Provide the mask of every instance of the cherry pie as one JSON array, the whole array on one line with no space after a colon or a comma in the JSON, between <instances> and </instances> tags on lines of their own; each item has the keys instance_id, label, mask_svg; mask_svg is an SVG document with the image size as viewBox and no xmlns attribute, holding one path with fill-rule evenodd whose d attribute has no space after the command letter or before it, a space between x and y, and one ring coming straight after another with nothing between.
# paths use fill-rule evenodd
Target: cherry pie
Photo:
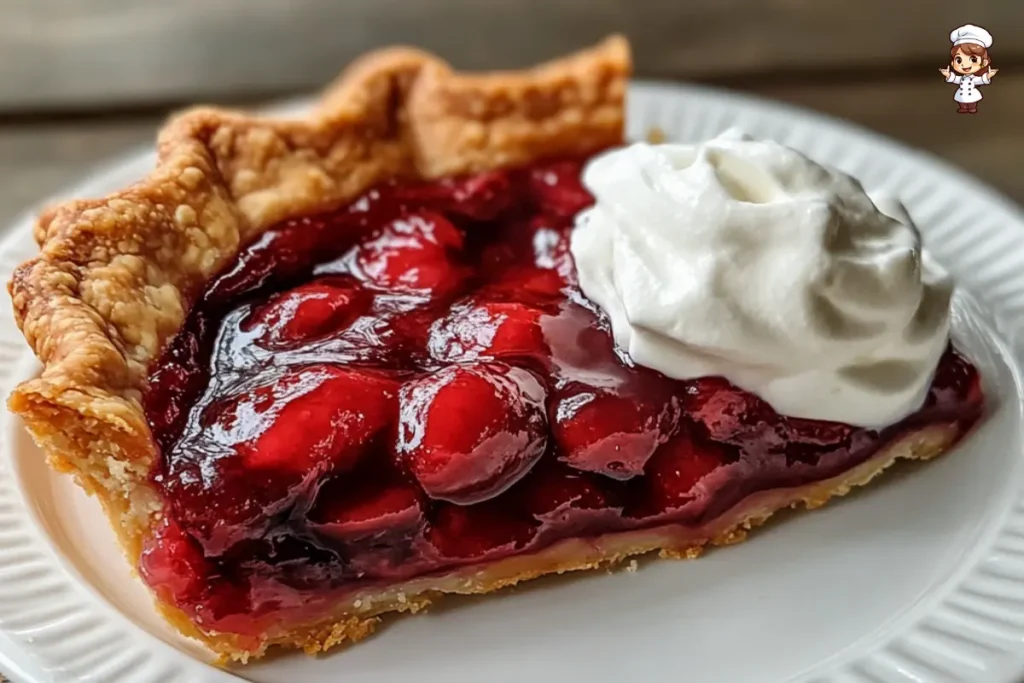
<instances>
[{"instance_id":1,"label":"cherry pie","mask_svg":"<svg viewBox=\"0 0 1024 683\"><path fill-rule=\"evenodd\" d=\"M146 180L105 199L70 203L44 214L35 231L42 253L18 269L10 286L19 325L46 368L9 398L55 467L71 473L102 501L129 555L170 621L226 657L245 660L278 645L318 650L367 636L382 613L419 610L442 593L485 593L544 574L590 568L658 549L666 557L696 557L705 545L737 542L781 507L819 505L872 478L899 458L931 458L948 448L972 426L983 408L979 377L973 366L950 346L922 410L881 431L779 416L765 402L715 376L681 383L633 363L613 345L605 318L578 290L567 238L576 213L593 201L579 181L581 165L591 154L622 142L628 47L616 37L589 51L525 72L463 76L421 51L392 50L366 57L347 72L308 120L270 121L208 108L181 115L160 135L160 163Z\"/></svg>"}]
</instances>

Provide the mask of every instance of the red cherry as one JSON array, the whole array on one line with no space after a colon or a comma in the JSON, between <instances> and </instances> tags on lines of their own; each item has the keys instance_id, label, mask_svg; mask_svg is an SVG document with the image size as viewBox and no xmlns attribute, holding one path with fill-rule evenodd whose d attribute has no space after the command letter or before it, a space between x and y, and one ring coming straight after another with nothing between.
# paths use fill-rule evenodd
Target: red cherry
<instances>
[{"instance_id":1,"label":"red cherry","mask_svg":"<svg viewBox=\"0 0 1024 683\"><path fill-rule=\"evenodd\" d=\"M570 250L570 232L573 224L571 219L557 216L539 215L521 221L511 222L501 227L501 235L485 248L481 257L482 268L488 273L512 266L532 266L537 268L558 270L563 265Z\"/></svg>"},{"instance_id":2,"label":"red cherry","mask_svg":"<svg viewBox=\"0 0 1024 683\"><path fill-rule=\"evenodd\" d=\"M439 504L428 532L428 539L442 557L478 560L492 554L506 554L526 546L537 533L537 524L518 511L500 501L490 501L467 507L451 504Z\"/></svg>"},{"instance_id":3,"label":"red cherry","mask_svg":"<svg viewBox=\"0 0 1024 683\"><path fill-rule=\"evenodd\" d=\"M152 536L146 540L139 561L139 572L148 585L153 588L164 602L178 604L200 596L208 582L212 567L196 542L183 531L176 521L167 515L154 527Z\"/></svg>"},{"instance_id":4,"label":"red cherry","mask_svg":"<svg viewBox=\"0 0 1024 683\"><path fill-rule=\"evenodd\" d=\"M348 481L343 477L337 485L325 487L318 493L318 502L308 516L319 531L334 537L350 541L357 541L397 532L410 535L423 525L423 513L422 494L413 484L390 478L385 481L368 482L360 480Z\"/></svg>"},{"instance_id":5,"label":"red cherry","mask_svg":"<svg viewBox=\"0 0 1024 683\"><path fill-rule=\"evenodd\" d=\"M946 349L936 370L935 376L925 404L926 409L937 405L950 404L965 400L973 405L974 410L983 402L983 393L981 387L981 379L977 369L949 344Z\"/></svg>"},{"instance_id":6,"label":"red cherry","mask_svg":"<svg viewBox=\"0 0 1024 683\"><path fill-rule=\"evenodd\" d=\"M391 426L397 414L397 383L379 375L324 365L282 369L277 376L241 394L217 402L204 412L200 423L172 451L170 464L159 475L159 482L173 504L179 523L201 542L208 555L219 555L242 540L259 537L268 529L274 515L288 508L299 497L313 495L320 477L352 468L373 446L376 436Z\"/></svg>"},{"instance_id":7,"label":"red cherry","mask_svg":"<svg viewBox=\"0 0 1024 683\"><path fill-rule=\"evenodd\" d=\"M564 298L565 287L576 282L575 268L570 254L568 221L553 221L545 216L532 218L526 225L514 224L506 231L508 235L485 249L481 259L481 270L488 275L488 281L481 290L481 296L491 299L535 303L539 305Z\"/></svg>"},{"instance_id":8,"label":"red cherry","mask_svg":"<svg viewBox=\"0 0 1024 683\"><path fill-rule=\"evenodd\" d=\"M172 445L165 437L172 426L187 416L190 405L181 403L178 399L183 395L188 395L193 391L197 392L203 390L200 381L204 378L197 373L195 366L185 365L176 360L165 360L162 365L153 372L149 379L149 391L145 397L147 418L154 433L163 448Z\"/></svg>"},{"instance_id":9,"label":"red cherry","mask_svg":"<svg viewBox=\"0 0 1024 683\"><path fill-rule=\"evenodd\" d=\"M546 357L549 353L540 324L542 312L518 303L489 302L475 305L467 304L453 308L449 315L435 323L431 328L427 346L432 357L443 362L462 362L485 358L507 359L521 357Z\"/></svg>"},{"instance_id":10,"label":"red cherry","mask_svg":"<svg viewBox=\"0 0 1024 683\"><path fill-rule=\"evenodd\" d=\"M357 319L342 332L327 339L324 344L310 349L314 357L321 353L337 352L346 360L351 360L377 367L392 369L415 369L426 356L426 345L430 327L437 319L437 311L430 302L415 296L379 293L374 298L372 307L367 314Z\"/></svg>"},{"instance_id":11,"label":"red cherry","mask_svg":"<svg viewBox=\"0 0 1024 683\"><path fill-rule=\"evenodd\" d=\"M527 473L544 451L547 438L544 410L545 389L529 371L497 363L464 366L451 366L403 386L400 395L400 419L397 449L399 456L430 497L466 505L479 502L498 495Z\"/></svg>"},{"instance_id":12,"label":"red cherry","mask_svg":"<svg viewBox=\"0 0 1024 683\"><path fill-rule=\"evenodd\" d=\"M272 516L287 508L308 485L300 475L246 469L240 458L230 457L230 450L215 442L207 434L182 443L174 455L175 461L168 471L160 474L157 479L169 501L177 522L202 545L204 552L210 556L221 555L240 542L259 537L270 527ZM196 458L196 463L184 458Z\"/></svg>"},{"instance_id":13,"label":"red cherry","mask_svg":"<svg viewBox=\"0 0 1024 683\"><path fill-rule=\"evenodd\" d=\"M645 494L640 505L641 512L639 516L653 515L679 509L696 498L695 486L706 476L730 461L729 455L720 444L709 442L697 442L685 432L674 437L656 451L647 464L645 477L641 480Z\"/></svg>"},{"instance_id":14,"label":"red cherry","mask_svg":"<svg viewBox=\"0 0 1024 683\"><path fill-rule=\"evenodd\" d=\"M342 278L322 278L274 296L256 310L242 325L242 329L249 330L259 327L265 330L260 339L266 345L292 344L324 335L332 331L342 329L369 309L371 298L368 292L352 281Z\"/></svg>"},{"instance_id":15,"label":"red cherry","mask_svg":"<svg viewBox=\"0 0 1024 683\"><path fill-rule=\"evenodd\" d=\"M204 294L204 300L211 303L227 301L258 289L274 278L290 278L305 270L307 254L321 248L325 235L336 223L327 217L296 219L277 226L265 232L238 255L237 260L214 280ZM349 239L341 244L352 244Z\"/></svg>"},{"instance_id":16,"label":"red cherry","mask_svg":"<svg viewBox=\"0 0 1024 683\"><path fill-rule=\"evenodd\" d=\"M421 207L452 215L460 216L479 221L487 221L494 220L514 202L515 196L507 171L491 171L472 176L459 178L447 178L428 184L397 186L392 189L396 201L414 208Z\"/></svg>"},{"instance_id":17,"label":"red cherry","mask_svg":"<svg viewBox=\"0 0 1024 683\"><path fill-rule=\"evenodd\" d=\"M212 563L205 558L199 544L185 533L173 518L166 516L154 527L152 535L145 543L139 559L139 573L143 580L155 591L162 601L180 607L198 624L235 633L255 633L258 625L250 616L251 604L248 581L237 577L230 582L216 572Z\"/></svg>"},{"instance_id":18,"label":"red cherry","mask_svg":"<svg viewBox=\"0 0 1024 683\"><path fill-rule=\"evenodd\" d=\"M515 198L507 172L493 171L466 178L445 182L451 189L452 202L449 207L449 211L477 220L485 221L494 219L514 202Z\"/></svg>"},{"instance_id":19,"label":"red cherry","mask_svg":"<svg viewBox=\"0 0 1024 683\"><path fill-rule=\"evenodd\" d=\"M214 433L214 440L236 451L247 469L298 473L304 476L314 470L324 472L350 467L361 457L372 438L391 425L397 413L397 384L384 376L324 365L285 370L273 381L223 403L215 409L207 429Z\"/></svg>"},{"instance_id":20,"label":"red cherry","mask_svg":"<svg viewBox=\"0 0 1024 683\"><path fill-rule=\"evenodd\" d=\"M561 451L561 460L576 469L595 472L617 479L628 479L642 473L645 464L657 447L667 440L678 424L681 410L668 382L651 376L627 371L620 366L602 382L577 380L565 382L554 391L550 405L550 416L553 436Z\"/></svg>"},{"instance_id":21,"label":"red cherry","mask_svg":"<svg viewBox=\"0 0 1024 683\"><path fill-rule=\"evenodd\" d=\"M538 268L527 266L519 266L508 269L483 289L480 294L488 298L516 301L543 306L551 301L562 297L566 286L572 282L555 270Z\"/></svg>"},{"instance_id":22,"label":"red cherry","mask_svg":"<svg viewBox=\"0 0 1024 683\"><path fill-rule=\"evenodd\" d=\"M775 425L778 421L778 416L770 406L758 397L737 388L722 377L705 377L687 383L683 398L686 411L693 419L705 427L711 439L724 442L765 431L763 427Z\"/></svg>"},{"instance_id":23,"label":"red cherry","mask_svg":"<svg viewBox=\"0 0 1024 683\"><path fill-rule=\"evenodd\" d=\"M597 475L582 472L569 468L553 459L545 458L536 466L527 479L523 481L520 496L527 511L541 519L549 519L570 510L602 510L619 507L617 497L605 488Z\"/></svg>"},{"instance_id":24,"label":"red cherry","mask_svg":"<svg viewBox=\"0 0 1024 683\"><path fill-rule=\"evenodd\" d=\"M561 216L573 216L593 203L593 198L581 183L582 163L574 161L560 161L534 166L527 173L527 183L530 194L542 211Z\"/></svg>"},{"instance_id":25,"label":"red cherry","mask_svg":"<svg viewBox=\"0 0 1024 683\"><path fill-rule=\"evenodd\" d=\"M354 260L356 274L377 287L395 291L429 293L433 296L444 296L458 287L465 275L466 269L457 262L457 255L463 245L463 236L449 220L439 214L422 211L393 219L384 225L374 236L357 247Z\"/></svg>"}]
</instances>

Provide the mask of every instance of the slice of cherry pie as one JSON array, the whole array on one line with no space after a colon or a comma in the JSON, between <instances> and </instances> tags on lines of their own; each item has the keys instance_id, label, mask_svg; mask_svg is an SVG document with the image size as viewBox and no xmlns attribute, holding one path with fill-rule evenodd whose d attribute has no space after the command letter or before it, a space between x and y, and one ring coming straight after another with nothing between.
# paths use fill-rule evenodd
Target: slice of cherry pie
<instances>
[{"instance_id":1,"label":"slice of cherry pie","mask_svg":"<svg viewBox=\"0 0 1024 683\"><path fill-rule=\"evenodd\" d=\"M132 561L173 624L225 656L245 661L277 644L314 651L366 636L383 613L418 610L443 593L486 593L543 574L590 568L656 549L668 557L695 557L706 544L734 543L779 509L800 503L812 508L869 480L899 458L931 458L958 440L979 416L983 402L977 371L951 347L944 354L923 408L882 431L781 416L759 398L715 377L680 382L633 363L613 344L606 318L578 289L568 238L576 214L593 202L579 179L586 158L622 141L628 48L615 37L593 50L525 72L461 76L430 55L410 50L385 50L352 66L309 119L276 122L208 108L184 114L163 130L158 168L144 181L105 199L70 203L44 215L35 231L42 253L16 270L11 287L18 322L46 369L9 399L51 461L100 498Z\"/></svg>"}]
</instances>

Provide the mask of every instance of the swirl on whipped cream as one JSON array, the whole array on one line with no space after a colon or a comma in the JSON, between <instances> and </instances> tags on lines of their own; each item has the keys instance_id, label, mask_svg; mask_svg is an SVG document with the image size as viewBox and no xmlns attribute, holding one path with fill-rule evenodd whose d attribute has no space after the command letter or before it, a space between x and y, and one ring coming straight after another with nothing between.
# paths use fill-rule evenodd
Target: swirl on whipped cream
<instances>
[{"instance_id":1,"label":"swirl on whipped cream","mask_svg":"<svg viewBox=\"0 0 1024 683\"><path fill-rule=\"evenodd\" d=\"M587 165L582 178L597 203L577 216L571 247L583 293L607 314L616 344L636 362L679 380L718 375L766 400L779 414L876 428L896 422L921 406L948 339L952 281L922 250L919 232L902 206L894 200L870 197L855 178L814 162L794 149L731 131L703 144L636 144L604 153Z\"/></svg>"}]
</instances>

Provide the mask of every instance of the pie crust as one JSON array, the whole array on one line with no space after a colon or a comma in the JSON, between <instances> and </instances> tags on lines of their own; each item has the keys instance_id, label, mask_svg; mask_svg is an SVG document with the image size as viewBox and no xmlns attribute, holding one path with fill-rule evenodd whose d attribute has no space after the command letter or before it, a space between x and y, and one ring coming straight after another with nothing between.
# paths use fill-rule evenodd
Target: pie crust
<instances>
[{"instance_id":1,"label":"pie crust","mask_svg":"<svg viewBox=\"0 0 1024 683\"><path fill-rule=\"evenodd\" d=\"M526 71L461 75L436 57L413 49L395 48L368 55L350 67L326 93L312 115L298 120L275 120L204 107L177 116L160 132L158 167L141 182L103 199L68 202L44 213L34 230L41 254L17 268L9 286L19 327L44 366L41 375L16 387L8 407L23 418L54 469L72 473L83 488L100 499L133 566L137 562L143 540L161 516L162 500L148 479L158 453L140 402L148 370L180 327L199 290L250 240L280 220L332 210L386 179L428 179L518 165L550 157L581 157L623 141L625 90L631 66L627 42L614 36L589 50ZM222 656L243 661L279 644L314 652L370 634L379 615L393 611L416 611L441 593L484 593L544 574L590 568L656 549L671 557L695 557L705 544L734 543L779 509L802 503L812 508L867 481L899 458L925 459L941 453L962 435L961 424L931 425L904 435L851 471L813 486L755 494L698 536L662 528L558 543L537 554L513 557L435 577L420 578L378 592L335 596L330 616L315 623L269 631L258 639L200 631L176 608L160 605L169 620L184 632L199 638Z\"/></svg>"}]
</instances>

